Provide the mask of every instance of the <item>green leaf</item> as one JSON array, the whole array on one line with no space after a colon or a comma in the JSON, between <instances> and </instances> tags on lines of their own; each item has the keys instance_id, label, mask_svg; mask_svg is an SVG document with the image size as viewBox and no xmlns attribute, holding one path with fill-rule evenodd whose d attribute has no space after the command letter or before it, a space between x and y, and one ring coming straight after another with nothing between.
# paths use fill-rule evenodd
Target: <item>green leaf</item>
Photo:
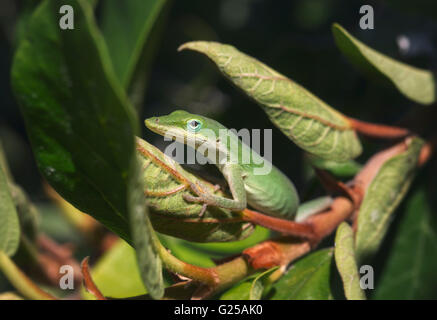
<instances>
[{"instance_id":1,"label":"green leaf","mask_svg":"<svg viewBox=\"0 0 437 320\"><path fill-rule=\"evenodd\" d=\"M2 168L6 178L8 182L13 182L13 178L11 173L9 167L6 157L1 140L0 142L0 168Z\"/></svg>"},{"instance_id":2,"label":"green leaf","mask_svg":"<svg viewBox=\"0 0 437 320\"><path fill-rule=\"evenodd\" d=\"M270 269L263 272L258 273L249 277L233 287L221 295L220 300L259 300L262 298L263 292L265 288L268 283L268 279L270 275L278 269L278 267L274 267Z\"/></svg>"},{"instance_id":3,"label":"green leaf","mask_svg":"<svg viewBox=\"0 0 437 320\"><path fill-rule=\"evenodd\" d=\"M409 300L414 299L435 299L436 295L437 281L437 277L436 273L437 267L437 218L434 212L430 206L423 187L418 186L414 193L409 195L405 204L400 222L396 229L394 236L394 240L387 255L382 272L375 285L375 289L371 297L373 299L405 299Z\"/></svg>"},{"instance_id":4,"label":"green leaf","mask_svg":"<svg viewBox=\"0 0 437 320\"><path fill-rule=\"evenodd\" d=\"M114 246L102 256L93 267L91 273L93 279L95 283L104 296L114 298L125 298L145 294L147 291L142 282L136 261L135 250L123 240L119 240ZM83 288L82 292L82 296L88 299L96 299L93 295L87 292Z\"/></svg>"},{"instance_id":5,"label":"green leaf","mask_svg":"<svg viewBox=\"0 0 437 320\"><path fill-rule=\"evenodd\" d=\"M346 57L356 66L370 76L376 76L386 82L390 83L400 91L403 95L416 102L423 104L432 104L435 100L435 81L432 72L414 67L395 60L369 47L349 34L345 29L338 24L334 24L332 28L335 40L339 48Z\"/></svg>"},{"instance_id":6,"label":"green leaf","mask_svg":"<svg viewBox=\"0 0 437 320\"><path fill-rule=\"evenodd\" d=\"M14 36L14 45L17 46L25 33L27 28L27 24L30 17L33 12L39 3L39 1L33 0L25 0L21 1L16 23L14 27L15 27Z\"/></svg>"},{"instance_id":7,"label":"green leaf","mask_svg":"<svg viewBox=\"0 0 437 320\"><path fill-rule=\"evenodd\" d=\"M423 143L422 139L416 138L412 138L408 143L407 150L386 160L378 171L367 189L359 211L355 246L357 261L361 262L369 257L378 249L391 221L391 215L406 194L415 174L418 157Z\"/></svg>"},{"instance_id":8,"label":"green leaf","mask_svg":"<svg viewBox=\"0 0 437 320\"><path fill-rule=\"evenodd\" d=\"M345 162L340 162L329 160L324 159L313 155L307 154L306 157L313 167L318 169L325 170L338 177L349 177L354 176L362 169L362 165L357 162L353 160L343 161Z\"/></svg>"},{"instance_id":9,"label":"green leaf","mask_svg":"<svg viewBox=\"0 0 437 320\"><path fill-rule=\"evenodd\" d=\"M249 223L241 221L240 215L231 211L215 207L208 207L204 214L200 216L202 205L198 203L188 202L183 198L184 194L193 194L189 184L200 182L213 193L215 187L206 181L195 176L183 169L179 164L152 145L137 137L137 155L144 169L142 177L145 184L144 192L147 199L147 203L151 210L150 218L155 229L159 232L191 241L202 242L219 242L240 240L246 238L253 230L253 226ZM215 193L224 195L219 190Z\"/></svg>"},{"instance_id":10,"label":"green leaf","mask_svg":"<svg viewBox=\"0 0 437 320\"><path fill-rule=\"evenodd\" d=\"M270 298L274 300L324 300L333 299L330 287L330 281L333 250L331 249L324 249L315 252L307 256L295 263L285 275L280 278L277 282L273 284Z\"/></svg>"},{"instance_id":11,"label":"green leaf","mask_svg":"<svg viewBox=\"0 0 437 320\"><path fill-rule=\"evenodd\" d=\"M0 140L0 169L2 169L5 175L5 178L7 182L11 198L12 198L19 219L20 227L21 232L26 235L29 239L35 240L38 229L38 221L39 215L37 209L29 199L25 191L19 186L14 183L13 177L10 171L4 151Z\"/></svg>"},{"instance_id":12,"label":"green leaf","mask_svg":"<svg viewBox=\"0 0 437 320\"><path fill-rule=\"evenodd\" d=\"M21 232L28 237L31 241L35 241L38 233L39 223L39 213L37 209L34 204L30 201L29 197L23 189L17 185L13 183L9 183L9 186L12 198L14 202L19 219Z\"/></svg>"},{"instance_id":13,"label":"green leaf","mask_svg":"<svg viewBox=\"0 0 437 320\"><path fill-rule=\"evenodd\" d=\"M345 295L348 300L365 300L366 296L360 286L360 278L357 267L354 249L354 234L352 228L344 221L337 229L335 240L335 259L338 270L342 279Z\"/></svg>"},{"instance_id":14,"label":"green leaf","mask_svg":"<svg viewBox=\"0 0 437 320\"><path fill-rule=\"evenodd\" d=\"M134 115L121 88L117 84L104 43L94 21L92 9L87 1L63 1L74 8L75 22L75 30L60 30L59 25L59 3L55 0L42 2L29 20L27 30L15 55L12 68L12 84L15 95L21 107L28 133L39 169L43 175L56 191L80 210L93 216L109 228L129 241L129 233L126 192L131 161L134 151Z\"/></svg>"},{"instance_id":15,"label":"green leaf","mask_svg":"<svg viewBox=\"0 0 437 320\"><path fill-rule=\"evenodd\" d=\"M194 248L189 246L186 241L179 239L167 236L161 235L160 238L163 245L170 251L172 255L182 260L194 265L205 268L213 267L216 265L213 261L210 256Z\"/></svg>"},{"instance_id":16,"label":"green leaf","mask_svg":"<svg viewBox=\"0 0 437 320\"><path fill-rule=\"evenodd\" d=\"M210 58L227 78L261 106L275 125L288 137L301 148L310 153L326 159L338 161L345 161L358 156L361 152L361 145L347 118L332 108L301 86L255 59L241 52L232 46L213 42L196 41L187 43L181 46L178 50L190 49L204 54Z\"/></svg>"},{"instance_id":17,"label":"green leaf","mask_svg":"<svg viewBox=\"0 0 437 320\"><path fill-rule=\"evenodd\" d=\"M115 73L129 94L140 95L138 98L132 97L134 102L138 102L142 99L146 78L156 47L158 31L162 28L160 21L165 10L167 0L131 0L127 1L111 0L106 0L102 2L102 32L107 44L114 67Z\"/></svg>"},{"instance_id":18,"label":"green leaf","mask_svg":"<svg viewBox=\"0 0 437 320\"><path fill-rule=\"evenodd\" d=\"M10 193L8 184L6 176L2 168L0 166L0 251L2 251L8 256L14 255L18 248L19 244L20 233L20 229L18 217L14 203Z\"/></svg>"}]
</instances>

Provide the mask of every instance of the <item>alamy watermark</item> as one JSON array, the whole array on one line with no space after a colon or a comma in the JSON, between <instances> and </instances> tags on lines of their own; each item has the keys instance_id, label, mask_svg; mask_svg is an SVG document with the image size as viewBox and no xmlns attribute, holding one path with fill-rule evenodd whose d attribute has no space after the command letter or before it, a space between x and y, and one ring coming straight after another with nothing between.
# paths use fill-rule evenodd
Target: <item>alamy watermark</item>
<instances>
[{"instance_id":1,"label":"alamy watermark","mask_svg":"<svg viewBox=\"0 0 437 320\"><path fill-rule=\"evenodd\" d=\"M187 138L177 136L169 130L164 136L164 141L174 141L165 148L164 153L178 162L184 164L214 164L219 166L227 164L249 164L254 166L254 175L265 175L271 172L272 168L272 129L242 129L238 131L234 129L221 129L217 132L206 128L195 134L193 139L184 140ZM263 151L261 157L261 137L263 134ZM184 144L189 147L185 148Z\"/></svg>"},{"instance_id":2,"label":"alamy watermark","mask_svg":"<svg viewBox=\"0 0 437 320\"><path fill-rule=\"evenodd\" d=\"M59 13L63 15L62 16L59 21L59 26L62 30L66 30L70 29L70 30L74 29L74 10L72 6L68 5L62 5L59 10Z\"/></svg>"},{"instance_id":3,"label":"alamy watermark","mask_svg":"<svg viewBox=\"0 0 437 320\"><path fill-rule=\"evenodd\" d=\"M360 285L361 289L365 290L368 289L374 289L374 271L372 266L368 265L362 265L359 270L360 274L362 275L360 278Z\"/></svg>"},{"instance_id":4,"label":"alamy watermark","mask_svg":"<svg viewBox=\"0 0 437 320\"><path fill-rule=\"evenodd\" d=\"M359 21L359 25L361 29L365 30L369 29L373 30L374 28L374 10L372 6L370 5L364 5L360 7L359 14L363 14L360 19Z\"/></svg>"},{"instance_id":5,"label":"alamy watermark","mask_svg":"<svg viewBox=\"0 0 437 320\"><path fill-rule=\"evenodd\" d=\"M59 287L64 290L74 290L74 268L70 265L62 265L59 270L59 273L64 275L60 278L59 283Z\"/></svg>"}]
</instances>

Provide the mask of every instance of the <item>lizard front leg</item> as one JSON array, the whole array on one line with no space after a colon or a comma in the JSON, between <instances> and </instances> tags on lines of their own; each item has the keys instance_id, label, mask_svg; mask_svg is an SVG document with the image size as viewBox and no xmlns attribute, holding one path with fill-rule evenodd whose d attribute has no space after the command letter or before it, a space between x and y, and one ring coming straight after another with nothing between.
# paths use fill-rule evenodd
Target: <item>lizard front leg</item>
<instances>
[{"instance_id":1,"label":"lizard front leg","mask_svg":"<svg viewBox=\"0 0 437 320\"><path fill-rule=\"evenodd\" d=\"M228 183L232 195L232 199L215 195L209 192L205 188L200 185L192 184L191 188L196 195L198 196L184 195L184 199L191 202L196 202L231 210L234 211L241 211L247 207L246 193L240 167L235 164L225 165L222 171L224 176Z\"/></svg>"}]
</instances>

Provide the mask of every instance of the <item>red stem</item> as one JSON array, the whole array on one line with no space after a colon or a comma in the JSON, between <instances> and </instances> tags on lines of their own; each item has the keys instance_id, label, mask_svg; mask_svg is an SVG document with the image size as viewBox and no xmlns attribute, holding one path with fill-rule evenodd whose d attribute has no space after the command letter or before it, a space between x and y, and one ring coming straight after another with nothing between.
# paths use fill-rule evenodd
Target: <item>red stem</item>
<instances>
[{"instance_id":1,"label":"red stem","mask_svg":"<svg viewBox=\"0 0 437 320\"><path fill-rule=\"evenodd\" d=\"M367 136L375 138L394 139L402 138L412 133L408 129L397 127L385 125L366 122L351 118L348 118L352 126L357 132Z\"/></svg>"}]
</instances>

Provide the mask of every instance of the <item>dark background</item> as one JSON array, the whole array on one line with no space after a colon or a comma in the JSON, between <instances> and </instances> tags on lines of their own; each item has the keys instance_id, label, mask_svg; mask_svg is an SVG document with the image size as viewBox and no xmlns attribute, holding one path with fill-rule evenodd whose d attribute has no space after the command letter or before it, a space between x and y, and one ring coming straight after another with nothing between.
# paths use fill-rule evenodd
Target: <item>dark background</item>
<instances>
[{"instance_id":1,"label":"dark background","mask_svg":"<svg viewBox=\"0 0 437 320\"><path fill-rule=\"evenodd\" d=\"M187 51L178 53L177 49L182 43L193 40L212 40L233 45L242 51L260 60L303 86L326 102L346 115L363 120L387 124L394 124L421 113L425 114L434 112L407 99L394 89L385 87L366 78L347 62L336 46L331 31L331 23L338 22L353 35L375 49L399 60L418 67L435 70L437 62L437 1L429 0L356 1L346 0L296 0L292 1L264 0L174 0L171 5L157 43L157 52L152 65L140 118L166 114L180 108L215 118L229 128L273 128L273 163L288 175L295 183L302 197L306 188L302 152L271 124L261 109L223 78L212 63L199 54ZM4 146L14 178L29 194L32 200L38 203L48 202L31 151L21 115L12 95L9 81L11 62L14 50L14 37L15 23L21 2L12 0L0 0L0 139ZM359 26L359 8L364 4L372 5L375 13L375 30L361 30ZM380 142L362 139L365 152L358 160L362 163L381 146ZM147 140L157 145L161 144L162 138L144 130L143 135ZM408 37L410 48L401 50L397 41L400 36ZM383 257L390 248L392 239L389 233L385 246L379 255ZM396 221L390 232L396 231Z\"/></svg>"}]
</instances>

